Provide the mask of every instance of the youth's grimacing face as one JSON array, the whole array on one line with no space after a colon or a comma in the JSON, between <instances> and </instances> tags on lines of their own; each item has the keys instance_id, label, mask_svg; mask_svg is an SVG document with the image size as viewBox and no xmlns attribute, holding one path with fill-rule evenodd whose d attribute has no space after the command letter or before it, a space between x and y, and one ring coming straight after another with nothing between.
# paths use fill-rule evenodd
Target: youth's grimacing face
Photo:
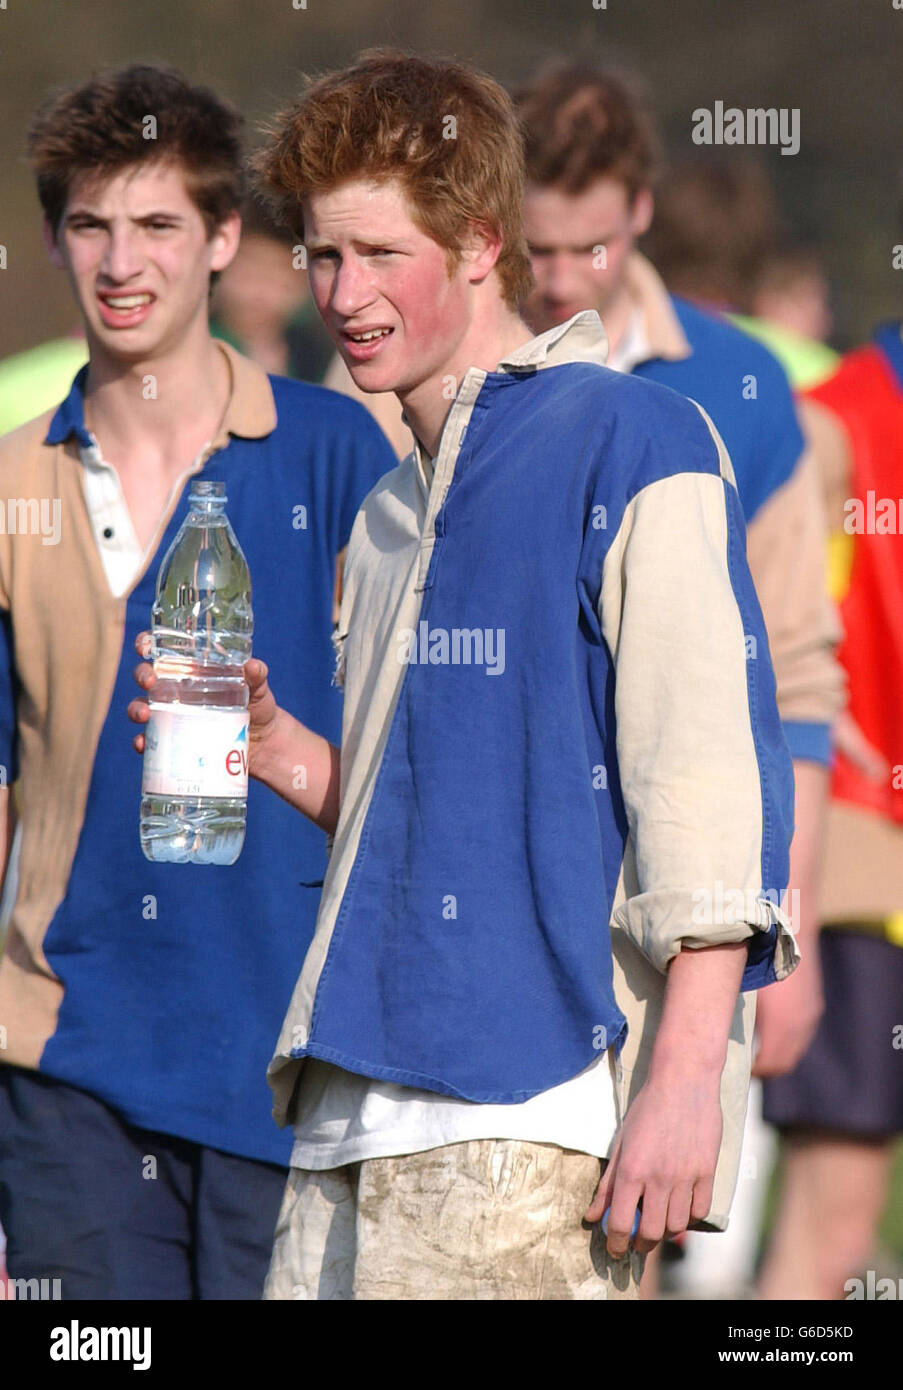
<instances>
[{"instance_id":1,"label":"youth's grimacing face","mask_svg":"<svg viewBox=\"0 0 903 1390\"><path fill-rule=\"evenodd\" d=\"M469 281L463 262L449 278L446 250L415 225L405 191L397 180L354 179L328 192L316 193L302 201L311 293L327 328L360 390L408 392L440 373L468 329L472 313Z\"/></svg>"},{"instance_id":2,"label":"youth's grimacing face","mask_svg":"<svg viewBox=\"0 0 903 1390\"><path fill-rule=\"evenodd\" d=\"M623 285L626 263L638 237L647 230L652 214L652 196L642 189L631 202L626 185L615 179L600 176L580 193L569 193L557 187L528 183L524 203L524 226L536 286L523 311L534 332L540 333L566 321L581 310L595 309L604 321L607 310Z\"/></svg>"},{"instance_id":3,"label":"youth's grimacing face","mask_svg":"<svg viewBox=\"0 0 903 1390\"><path fill-rule=\"evenodd\" d=\"M45 237L52 263L66 269L84 321L89 341L123 360L144 360L174 349L200 315L206 321L210 273L228 266L238 245L241 224L236 213L208 238L205 222L188 192L183 171L177 164L158 162L133 167L110 176L82 176L74 180L55 239L45 223Z\"/></svg>"}]
</instances>

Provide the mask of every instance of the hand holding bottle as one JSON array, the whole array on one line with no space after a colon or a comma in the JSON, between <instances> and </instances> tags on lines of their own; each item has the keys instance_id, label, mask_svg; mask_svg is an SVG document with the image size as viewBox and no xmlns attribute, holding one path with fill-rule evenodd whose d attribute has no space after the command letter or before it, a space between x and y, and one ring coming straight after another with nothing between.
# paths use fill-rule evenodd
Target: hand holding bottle
<instances>
[{"instance_id":1,"label":"hand holding bottle","mask_svg":"<svg viewBox=\"0 0 903 1390\"><path fill-rule=\"evenodd\" d=\"M242 667L248 689L247 709L249 716L248 743L248 775L258 777L257 762L265 761L266 749L270 746L277 729L277 715L281 713L268 683L268 666L259 658L249 658ZM134 678L142 690L151 692L157 679L152 661L152 635L148 630L139 634L135 642L135 651L144 659L134 670ZM145 725L151 711L146 700L139 698L129 702L127 711L131 721ZM142 755L145 748L145 735L139 732L133 739L133 747Z\"/></svg>"},{"instance_id":2,"label":"hand holding bottle","mask_svg":"<svg viewBox=\"0 0 903 1390\"><path fill-rule=\"evenodd\" d=\"M340 750L295 719L278 705L268 683L268 667L260 659L250 658L244 663L243 670L248 690L248 774L268 786L330 834L336 830L339 808ZM142 690L151 693L157 677L149 660L144 660L135 668L134 677ZM146 724L151 711L144 697L130 701L127 712L131 720L138 725ZM141 632L134 645L140 657L149 658L152 650L151 633ZM137 733L132 743L138 753L144 753L145 734Z\"/></svg>"}]
</instances>

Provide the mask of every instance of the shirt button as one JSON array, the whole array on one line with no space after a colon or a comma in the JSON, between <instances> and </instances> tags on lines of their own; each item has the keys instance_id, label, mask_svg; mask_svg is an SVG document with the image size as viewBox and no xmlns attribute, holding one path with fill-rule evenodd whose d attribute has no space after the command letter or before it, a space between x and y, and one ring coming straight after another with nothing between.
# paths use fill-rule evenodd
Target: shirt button
<instances>
[{"instance_id":1,"label":"shirt button","mask_svg":"<svg viewBox=\"0 0 903 1390\"><path fill-rule=\"evenodd\" d=\"M104 538L109 539L113 537L114 533L113 529L108 526L104 528L103 533Z\"/></svg>"}]
</instances>

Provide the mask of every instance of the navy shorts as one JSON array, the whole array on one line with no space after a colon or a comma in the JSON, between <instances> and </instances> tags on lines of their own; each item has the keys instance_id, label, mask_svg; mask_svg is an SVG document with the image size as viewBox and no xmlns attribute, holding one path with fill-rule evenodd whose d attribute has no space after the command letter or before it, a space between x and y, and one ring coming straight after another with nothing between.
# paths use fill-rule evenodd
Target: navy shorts
<instances>
[{"instance_id":1,"label":"navy shorts","mask_svg":"<svg viewBox=\"0 0 903 1390\"><path fill-rule=\"evenodd\" d=\"M100 1100L80 1090L33 1071L0 1064L0 1221L7 1237L6 1265L10 1278L60 1279L60 1298L114 1300L260 1299L271 1256L275 1226L289 1169L232 1155L188 1141L130 1126Z\"/></svg>"},{"instance_id":2,"label":"navy shorts","mask_svg":"<svg viewBox=\"0 0 903 1390\"><path fill-rule=\"evenodd\" d=\"M812 1043L796 1068L785 1076L763 1081L763 1118L782 1129L812 1128L840 1133L852 1138L887 1139L903 1130L903 948L867 931L829 927L820 932L820 956L824 982L825 1010Z\"/></svg>"}]
</instances>

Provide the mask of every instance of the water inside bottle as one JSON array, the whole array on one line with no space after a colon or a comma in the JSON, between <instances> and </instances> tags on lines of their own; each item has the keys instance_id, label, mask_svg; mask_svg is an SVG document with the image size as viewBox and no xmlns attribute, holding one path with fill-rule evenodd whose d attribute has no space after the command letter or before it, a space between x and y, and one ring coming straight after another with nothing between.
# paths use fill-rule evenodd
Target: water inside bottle
<instances>
[{"instance_id":1,"label":"water inside bottle","mask_svg":"<svg viewBox=\"0 0 903 1390\"><path fill-rule=\"evenodd\" d=\"M225 485L205 479L192 485L188 515L161 565L152 615L152 658L157 679L149 695L152 717L146 737L151 734L155 713L178 713L188 731L208 732L212 723L200 712L208 711L211 716L244 710L248 694L241 665L250 656L253 627L250 577L244 555L225 514ZM141 804L140 837L144 854L150 861L226 865L236 862L245 839L246 795L189 795L183 792L144 791ZM205 723L185 723L188 713Z\"/></svg>"}]
</instances>

